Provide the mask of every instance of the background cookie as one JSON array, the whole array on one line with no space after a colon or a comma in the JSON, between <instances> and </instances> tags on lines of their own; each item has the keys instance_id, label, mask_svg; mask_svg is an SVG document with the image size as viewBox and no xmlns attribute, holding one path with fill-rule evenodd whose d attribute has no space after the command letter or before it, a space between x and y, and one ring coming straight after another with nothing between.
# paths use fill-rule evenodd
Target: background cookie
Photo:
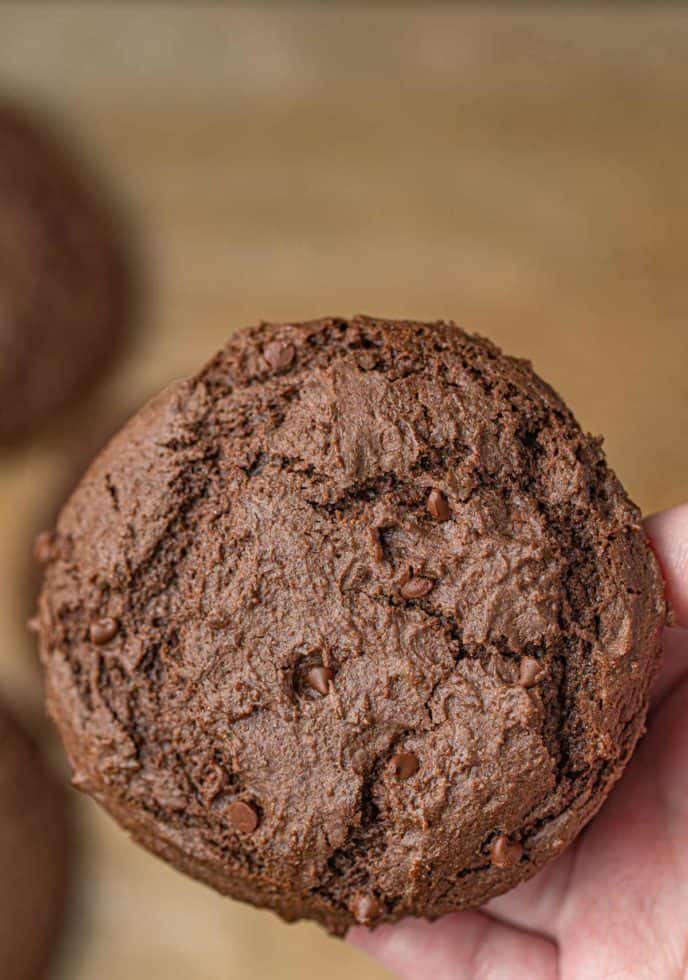
<instances>
[{"instance_id":1,"label":"background cookie","mask_svg":"<svg viewBox=\"0 0 688 980\"><path fill-rule=\"evenodd\" d=\"M0 103L0 443L5 443L35 426L80 389L89 385L112 356L124 324L128 287L122 256L110 219L96 194L51 137L10 106Z\"/></svg>"},{"instance_id":2,"label":"background cookie","mask_svg":"<svg viewBox=\"0 0 688 980\"><path fill-rule=\"evenodd\" d=\"M37 980L41 978L56 941L63 916L67 865L68 843L65 797L41 759L37 750L4 706L0 704L0 864L2 868L0 879L0 976L5 980Z\"/></svg>"},{"instance_id":3,"label":"background cookie","mask_svg":"<svg viewBox=\"0 0 688 980\"><path fill-rule=\"evenodd\" d=\"M567 844L602 803L641 734L665 613L661 579L633 506L605 461L598 441L584 435L557 395L523 363L453 326L354 318L282 326L264 325L238 333L197 377L171 386L136 416L97 460L68 504L45 556L47 579L40 605L40 630L50 706L69 753L78 786L90 792L149 848L225 893L274 909L288 919L311 916L340 934L354 921L369 923L478 905L526 878Z\"/></svg>"}]
</instances>

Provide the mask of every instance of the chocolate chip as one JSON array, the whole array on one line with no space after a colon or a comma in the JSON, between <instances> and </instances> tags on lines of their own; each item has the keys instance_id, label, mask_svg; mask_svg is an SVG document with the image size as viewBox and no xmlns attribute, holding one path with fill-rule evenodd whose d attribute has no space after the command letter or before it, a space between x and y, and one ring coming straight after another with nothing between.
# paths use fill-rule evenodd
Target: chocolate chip
<instances>
[{"instance_id":1,"label":"chocolate chip","mask_svg":"<svg viewBox=\"0 0 688 980\"><path fill-rule=\"evenodd\" d=\"M391 761L397 777L402 780L406 780L415 774L419 768L419 761L415 753L407 752L399 752L392 756Z\"/></svg>"},{"instance_id":2,"label":"chocolate chip","mask_svg":"<svg viewBox=\"0 0 688 980\"><path fill-rule=\"evenodd\" d=\"M290 344L285 344L277 340L266 345L263 351L263 356L266 362L271 369L276 372L281 372L287 370L293 362L295 354L295 348Z\"/></svg>"},{"instance_id":3,"label":"chocolate chip","mask_svg":"<svg viewBox=\"0 0 688 980\"><path fill-rule=\"evenodd\" d=\"M46 565L54 559L56 547L56 536L53 532L45 531L37 535L34 543L33 552L36 562L41 565Z\"/></svg>"},{"instance_id":4,"label":"chocolate chip","mask_svg":"<svg viewBox=\"0 0 688 980\"><path fill-rule=\"evenodd\" d=\"M316 666L309 669L305 675L305 683L312 689L324 696L329 693L329 684L334 680L334 672L329 668L322 666Z\"/></svg>"},{"instance_id":5,"label":"chocolate chip","mask_svg":"<svg viewBox=\"0 0 688 980\"><path fill-rule=\"evenodd\" d=\"M355 919L359 924L368 925L380 915L381 907L379 902L374 895L359 893L352 898L350 905L350 909Z\"/></svg>"},{"instance_id":6,"label":"chocolate chip","mask_svg":"<svg viewBox=\"0 0 688 980\"><path fill-rule=\"evenodd\" d=\"M534 686L542 680L545 675L545 671L542 665L536 658L530 656L526 656L521 659L518 684L526 689Z\"/></svg>"},{"instance_id":7,"label":"chocolate chip","mask_svg":"<svg viewBox=\"0 0 688 980\"><path fill-rule=\"evenodd\" d=\"M259 821L259 816L255 807L248 803L241 801L235 801L229 806L228 811L229 820L235 829L242 833L252 833L257 828Z\"/></svg>"},{"instance_id":8,"label":"chocolate chip","mask_svg":"<svg viewBox=\"0 0 688 980\"><path fill-rule=\"evenodd\" d=\"M413 577L400 586L400 592L402 596L407 599L414 599L426 596L434 588L434 582L430 579L422 577Z\"/></svg>"},{"instance_id":9,"label":"chocolate chip","mask_svg":"<svg viewBox=\"0 0 688 980\"><path fill-rule=\"evenodd\" d=\"M426 507L429 513L437 520L443 522L448 520L452 514L446 497L439 489L432 489L427 499Z\"/></svg>"},{"instance_id":10,"label":"chocolate chip","mask_svg":"<svg viewBox=\"0 0 688 980\"><path fill-rule=\"evenodd\" d=\"M117 620L113 618L107 617L91 623L89 632L91 641L97 645L104 645L111 641L117 635L119 628L119 624Z\"/></svg>"},{"instance_id":11,"label":"chocolate chip","mask_svg":"<svg viewBox=\"0 0 688 980\"><path fill-rule=\"evenodd\" d=\"M501 834L494 839L491 848L491 861L494 866L503 869L507 869L516 865L521 859L523 852L523 847L519 842L511 840L507 835Z\"/></svg>"}]
</instances>

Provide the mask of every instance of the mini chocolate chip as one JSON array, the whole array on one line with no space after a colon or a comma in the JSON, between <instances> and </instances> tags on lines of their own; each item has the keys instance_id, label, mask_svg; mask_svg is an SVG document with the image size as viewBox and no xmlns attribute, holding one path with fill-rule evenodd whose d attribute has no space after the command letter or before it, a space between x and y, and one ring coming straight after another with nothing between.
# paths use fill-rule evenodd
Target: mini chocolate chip
<instances>
[{"instance_id":1,"label":"mini chocolate chip","mask_svg":"<svg viewBox=\"0 0 688 980\"><path fill-rule=\"evenodd\" d=\"M281 372L287 370L293 362L295 354L295 349L291 344L287 344L277 341L273 341L265 346L263 352L263 356L266 362L271 369L276 372Z\"/></svg>"},{"instance_id":2,"label":"mini chocolate chip","mask_svg":"<svg viewBox=\"0 0 688 980\"><path fill-rule=\"evenodd\" d=\"M355 919L359 924L368 925L376 919L380 915L381 909L380 904L374 895L358 893L351 898L350 909Z\"/></svg>"},{"instance_id":3,"label":"mini chocolate chip","mask_svg":"<svg viewBox=\"0 0 688 980\"><path fill-rule=\"evenodd\" d=\"M117 635L119 628L119 623L115 618L106 617L91 624L89 632L91 641L97 645L104 645L111 641Z\"/></svg>"},{"instance_id":4,"label":"mini chocolate chip","mask_svg":"<svg viewBox=\"0 0 688 980\"><path fill-rule=\"evenodd\" d=\"M507 835L501 834L494 839L491 848L491 861L494 866L503 869L507 869L516 865L520 860L523 854L523 847L519 842L511 840Z\"/></svg>"},{"instance_id":5,"label":"mini chocolate chip","mask_svg":"<svg viewBox=\"0 0 688 980\"><path fill-rule=\"evenodd\" d=\"M430 579L422 577L413 577L400 586L400 592L402 596L407 599L414 599L426 596L434 588L434 582Z\"/></svg>"},{"instance_id":6,"label":"mini chocolate chip","mask_svg":"<svg viewBox=\"0 0 688 980\"><path fill-rule=\"evenodd\" d=\"M534 686L542 680L545 675L545 671L542 665L536 658L530 656L526 656L521 659L518 684L526 689Z\"/></svg>"},{"instance_id":7,"label":"mini chocolate chip","mask_svg":"<svg viewBox=\"0 0 688 980\"><path fill-rule=\"evenodd\" d=\"M329 668L322 666L316 666L309 669L305 676L305 683L311 688L324 696L329 693L329 683L333 681L334 677L334 672Z\"/></svg>"},{"instance_id":8,"label":"mini chocolate chip","mask_svg":"<svg viewBox=\"0 0 688 980\"><path fill-rule=\"evenodd\" d=\"M415 774L419 768L419 761L415 753L409 752L399 752L392 756L391 761L397 777L402 780L406 780Z\"/></svg>"},{"instance_id":9,"label":"mini chocolate chip","mask_svg":"<svg viewBox=\"0 0 688 980\"><path fill-rule=\"evenodd\" d=\"M437 520L443 522L448 520L452 514L446 497L439 489L432 489L427 499L426 507L429 513Z\"/></svg>"},{"instance_id":10,"label":"mini chocolate chip","mask_svg":"<svg viewBox=\"0 0 688 980\"><path fill-rule=\"evenodd\" d=\"M46 565L55 558L56 536L53 532L47 531L42 531L35 539L33 550L34 557L38 564L42 565Z\"/></svg>"},{"instance_id":11,"label":"mini chocolate chip","mask_svg":"<svg viewBox=\"0 0 688 980\"><path fill-rule=\"evenodd\" d=\"M242 833L252 833L257 828L259 821L259 816L255 807L248 803L241 801L235 801L229 806L228 811L229 819L235 829Z\"/></svg>"}]
</instances>

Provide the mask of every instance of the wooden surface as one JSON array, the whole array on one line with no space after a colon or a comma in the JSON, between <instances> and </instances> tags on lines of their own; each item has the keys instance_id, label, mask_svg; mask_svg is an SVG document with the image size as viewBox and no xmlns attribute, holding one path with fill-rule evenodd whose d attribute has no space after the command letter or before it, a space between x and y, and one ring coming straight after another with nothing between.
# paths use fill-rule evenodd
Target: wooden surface
<instances>
[{"instance_id":1,"label":"wooden surface","mask_svg":"<svg viewBox=\"0 0 688 980\"><path fill-rule=\"evenodd\" d=\"M34 528L49 513L77 455L116 417L166 381L197 367L240 324L262 318L294 319L338 311L453 318L527 357L563 393L588 429L605 434L609 458L639 503L650 511L688 496L688 284L688 131L685 121L688 87L688 14L679 4L488 7L404 4L303 6L33 2L0 5L0 87L54 111L103 172L136 219L149 293L145 315L125 359L98 394L21 450L1 460L0 505L0 681L29 711L39 703L30 645L22 627L27 603L26 547ZM383 977L382 971L311 926L291 926L218 897L137 850L88 800L77 799L82 841L78 893L59 980L111 980Z\"/></svg>"}]
</instances>

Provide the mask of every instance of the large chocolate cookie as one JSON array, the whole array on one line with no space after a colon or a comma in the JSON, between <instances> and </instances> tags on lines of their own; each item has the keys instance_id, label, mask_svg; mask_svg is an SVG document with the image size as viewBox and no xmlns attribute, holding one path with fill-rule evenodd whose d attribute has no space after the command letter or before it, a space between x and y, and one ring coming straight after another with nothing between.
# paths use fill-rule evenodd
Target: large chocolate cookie
<instances>
[{"instance_id":1,"label":"large chocolate cookie","mask_svg":"<svg viewBox=\"0 0 688 980\"><path fill-rule=\"evenodd\" d=\"M77 785L94 795L142 844L223 892L274 909L286 918L312 917L340 934L354 921L372 923L478 905L528 877L565 847L599 807L628 760L643 727L665 614L662 582L635 509L606 463L598 441L583 434L567 408L528 366L454 326L357 318L255 328L237 333L198 376L168 388L135 417L97 460L60 517L57 535L46 550L47 578L40 604L40 629L50 708L69 752Z\"/></svg>"},{"instance_id":2,"label":"large chocolate cookie","mask_svg":"<svg viewBox=\"0 0 688 980\"><path fill-rule=\"evenodd\" d=\"M44 765L35 747L2 705L0 705L0 887L0 977L4 980L37 980L42 978L63 918L68 838L64 795Z\"/></svg>"},{"instance_id":3,"label":"large chocolate cookie","mask_svg":"<svg viewBox=\"0 0 688 980\"><path fill-rule=\"evenodd\" d=\"M9 442L38 424L94 378L111 357L122 328L127 300L124 266L111 224L95 193L51 138L13 110L0 102L0 444Z\"/></svg>"}]
</instances>

